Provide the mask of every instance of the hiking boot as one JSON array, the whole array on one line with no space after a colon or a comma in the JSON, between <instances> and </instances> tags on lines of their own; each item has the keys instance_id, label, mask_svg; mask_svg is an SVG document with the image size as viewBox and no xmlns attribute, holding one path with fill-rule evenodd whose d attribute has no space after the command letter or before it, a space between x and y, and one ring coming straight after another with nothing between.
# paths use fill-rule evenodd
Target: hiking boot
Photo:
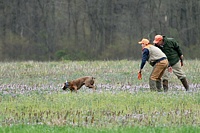
<instances>
[{"instance_id":1,"label":"hiking boot","mask_svg":"<svg viewBox=\"0 0 200 133\"><path fill-rule=\"evenodd\" d=\"M150 78L149 82L150 90L153 91L157 91L156 82L155 80L151 80Z\"/></svg>"},{"instance_id":2,"label":"hiking boot","mask_svg":"<svg viewBox=\"0 0 200 133\"><path fill-rule=\"evenodd\" d=\"M161 80L157 80L156 83L157 91L159 92L163 91L161 89Z\"/></svg>"},{"instance_id":3,"label":"hiking boot","mask_svg":"<svg viewBox=\"0 0 200 133\"><path fill-rule=\"evenodd\" d=\"M163 82L163 86L164 92L167 92L168 90L168 80L164 79Z\"/></svg>"}]
</instances>

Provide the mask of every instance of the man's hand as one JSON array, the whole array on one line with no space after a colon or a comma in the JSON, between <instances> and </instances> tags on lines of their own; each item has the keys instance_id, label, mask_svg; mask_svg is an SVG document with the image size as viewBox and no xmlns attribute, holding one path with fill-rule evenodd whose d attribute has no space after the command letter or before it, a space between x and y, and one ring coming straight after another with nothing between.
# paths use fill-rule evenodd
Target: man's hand
<instances>
[{"instance_id":1,"label":"man's hand","mask_svg":"<svg viewBox=\"0 0 200 133\"><path fill-rule=\"evenodd\" d=\"M142 78L141 69L138 73L138 79L141 80Z\"/></svg>"},{"instance_id":2,"label":"man's hand","mask_svg":"<svg viewBox=\"0 0 200 133\"><path fill-rule=\"evenodd\" d=\"M171 66L169 67L168 68L168 72L172 73L172 71L173 71Z\"/></svg>"},{"instance_id":3,"label":"man's hand","mask_svg":"<svg viewBox=\"0 0 200 133\"><path fill-rule=\"evenodd\" d=\"M183 55L181 55L180 58L180 60L183 60Z\"/></svg>"},{"instance_id":4,"label":"man's hand","mask_svg":"<svg viewBox=\"0 0 200 133\"><path fill-rule=\"evenodd\" d=\"M181 68L183 65L183 55L180 56Z\"/></svg>"},{"instance_id":5,"label":"man's hand","mask_svg":"<svg viewBox=\"0 0 200 133\"><path fill-rule=\"evenodd\" d=\"M181 68L183 65L183 61L181 59Z\"/></svg>"}]
</instances>

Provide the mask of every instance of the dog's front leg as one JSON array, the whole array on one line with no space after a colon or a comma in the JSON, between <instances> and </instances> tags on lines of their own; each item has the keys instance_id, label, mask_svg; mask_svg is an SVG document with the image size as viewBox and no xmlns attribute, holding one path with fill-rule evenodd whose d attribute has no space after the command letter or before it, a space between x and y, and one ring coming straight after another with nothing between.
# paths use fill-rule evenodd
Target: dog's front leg
<instances>
[{"instance_id":1,"label":"dog's front leg","mask_svg":"<svg viewBox=\"0 0 200 133\"><path fill-rule=\"evenodd\" d=\"M89 84L84 85L89 88L92 88L94 92L96 90L96 86Z\"/></svg>"},{"instance_id":2,"label":"dog's front leg","mask_svg":"<svg viewBox=\"0 0 200 133\"><path fill-rule=\"evenodd\" d=\"M92 85L94 86L92 88L94 92L96 90L96 86Z\"/></svg>"},{"instance_id":3,"label":"dog's front leg","mask_svg":"<svg viewBox=\"0 0 200 133\"><path fill-rule=\"evenodd\" d=\"M75 92L77 93L77 86L73 86Z\"/></svg>"}]
</instances>

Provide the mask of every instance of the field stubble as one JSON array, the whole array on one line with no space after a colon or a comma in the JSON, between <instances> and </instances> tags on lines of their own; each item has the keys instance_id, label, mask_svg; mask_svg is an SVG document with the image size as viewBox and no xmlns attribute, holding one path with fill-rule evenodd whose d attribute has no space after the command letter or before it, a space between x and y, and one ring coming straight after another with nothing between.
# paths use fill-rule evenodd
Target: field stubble
<instances>
[{"instance_id":1,"label":"field stubble","mask_svg":"<svg viewBox=\"0 0 200 133\"><path fill-rule=\"evenodd\" d=\"M140 61L131 61L123 60L121 61L98 61L88 62L84 61L76 62L71 61L59 62L19 62L1 63L0 106L0 116L1 126L20 124L29 124L33 125L37 124L54 125L62 126L66 125L70 126L97 127L117 127L148 126L164 126L168 127L189 125L188 126L200 126L200 104L199 91L200 85L199 83L200 79L198 76L200 65L199 67L200 62L196 60L190 61L185 61L184 71L185 71L189 81L191 91L186 93L180 82L173 74L171 76L169 92L165 93L150 92L148 88L148 79L151 69L147 64L141 81L137 80L137 72L139 68ZM82 87L77 94L61 90L61 86L65 80L71 80L86 75L91 75L96 77L96 82L97 90L94 92L86 87Z\"/></svg>"}]
</instances>

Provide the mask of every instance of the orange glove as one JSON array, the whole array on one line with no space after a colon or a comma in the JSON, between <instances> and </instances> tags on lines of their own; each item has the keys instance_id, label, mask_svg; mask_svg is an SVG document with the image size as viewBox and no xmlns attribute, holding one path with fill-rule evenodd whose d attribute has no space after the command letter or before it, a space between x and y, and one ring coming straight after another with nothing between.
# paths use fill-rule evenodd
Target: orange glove
<instances>
[{"instance_id":1,"label":"orange glove","mask_svg":"<svg viewBox=\"0 0 200 133\"><path fill-rule=\"evenodd\" d=\"M142 75L141 72L138 72L138 80L141 80L142 79Z\"/></svg>"}]
</instances>

